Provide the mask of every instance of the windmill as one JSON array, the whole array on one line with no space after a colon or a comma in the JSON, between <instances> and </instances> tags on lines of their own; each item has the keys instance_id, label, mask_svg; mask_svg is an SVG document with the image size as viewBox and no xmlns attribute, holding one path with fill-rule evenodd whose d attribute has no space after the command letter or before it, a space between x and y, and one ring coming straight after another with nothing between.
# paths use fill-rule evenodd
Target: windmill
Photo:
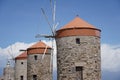
<instances>
[{"instance_id":1,"label":"windmill","mask_svg":"<svg viewBox=\"0 0 120 80\"><path fill-rule=\"evenodd\" d=\"M10 57L7 58L7 64L5 69L4 67L5 73L3 74L7 74L6 75L5 79L9 79L10 80L14 78L10 76L14 76L13 72L15 65L15 57L13 53L13 46L11 45L8 50L7 50ZM16 48L16 45L15 46ZM12 64L11 65L11 63L12 63Z\"/></svg>"},{"instance_id":2,"label":"windmill","mask_svg":"<svg viewBox=\"0 0 120 80\"><path fill-rule=\"evenodd\" d=\"M50 0L50 6L52 13L52 24L50 23L48 18L46 14L44 9L42 7L41 9L43 16L44 16L47 23L50 29L51 33L51 35L42 34L38 34L34 37L38 38L42 37L49 38L49 39L52 43L50 44L52 44L51 57L50 63L51 65L53 61L53 57L54 53L53 55L54 50L53 41L54 43L56 33L56 29L59 24L58 21L56 24L56 0L52 1L54 0ZM42 57L42 61L44 58L47 47L46 45L46 48ZM51 70L52 64L50 67L50 71Z\"/></svg>"},{"instance_id":3,"label":"windmill","mask_svg":"<svg viewBox=\"0 0 120 80\"><path fill-rule=\"evenodd\" d=\"M8 50L8 52L11 58L9 59L8 59L9 64L10 62L9 61L11 61L13 67L15 64L15 56L13 54L13 50L12 46L10 46L10 50ZM16 47L16 46L15 45L15 47Z\"/></svg>"}]
</instances>

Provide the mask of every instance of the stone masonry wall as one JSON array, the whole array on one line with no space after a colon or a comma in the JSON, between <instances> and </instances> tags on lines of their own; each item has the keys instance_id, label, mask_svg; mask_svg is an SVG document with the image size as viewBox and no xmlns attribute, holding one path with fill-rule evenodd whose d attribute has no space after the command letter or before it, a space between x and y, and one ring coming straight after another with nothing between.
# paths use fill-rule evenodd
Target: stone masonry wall
<instances>
[{"instance_id":1,"label":"stone masonry wall","mask_svg":"<svg viewBox=\"0 0 120 80\"><path fill-rule=\"evenodd\" d=\"M33 75L37 75L37 80L52 80L52 67L50 71L50 59L51 57L50 52L49 54L45 54L43 61L42 58L43 54L29 54L28 57L28 61L27 68L28 66L27 72L27 76L28 80L33 80ZM34 56L37 56L37 60L34 59Z\"/></svg>"},{"instance_id":2,"label":"stone masonry wall","mask_svg":"<svg viewBox=\"0 0 120 80\"><path fill-rule=\"evenodd\" d=\"M89 36L74 36L70 37L66 37L58 38L56 39L57 49L57 65L58 69L57 67L58 72L57 77L58 79L56 80L101 80L101 65L100 48L100 39L99 37ZM79 38L80 40L80 44L77 44L76 42L76 38ZM81 67L83 68L78 68Z\"/></svg>"},{"instance_id":3,"label":"stone masonry wall","mask_svg":"<svg viewBox=\"0 0 120 80\"><path fill-rule=\"evenodd\" d=\"M3 73L4 80L14 80L14 68L10 66L9 67L5 67L4 70L4 75Z\"/></svg>"},{"instance_id":4,"label":"stone masonry wall","mask_svg":"<svg viewBox=\"0 0 120 80\"><path fill-rule=\"evenodd\" d=\"M0 76L0 80L4 80L4 76Z\"/></svg>"},{"instance_id":5,"label":"stone masonry wall","mask_svg":"<svg viewBox=\"0 0 120 80\"><path fill-rule=\"evenodd\" d=\"M20 59L16 60L15 67L15 80L21 80L21 76L23 76L23 80L27 80L27 59L19 60Z\"/></svg>"}]
</instances>

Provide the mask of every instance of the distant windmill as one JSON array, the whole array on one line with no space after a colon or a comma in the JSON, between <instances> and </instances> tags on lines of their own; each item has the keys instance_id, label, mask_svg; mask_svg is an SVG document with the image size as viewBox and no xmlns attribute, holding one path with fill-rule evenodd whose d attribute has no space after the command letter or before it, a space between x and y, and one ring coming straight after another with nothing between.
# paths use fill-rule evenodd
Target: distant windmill
<instances>
[{"instance_id":1,"label":"distant windmill","mask_svg":"<svg viewBox=\"0 0 120 80\"><path fill-rule=\"evenodd\" d=\"M44 17L45 17L46 20L49 26L51 31L51 35L42 34L38 34L34 37L38 38L42 37L49 38L50 41L51 39L52 44L51 57L50 64L52 64L53 58L53 53L54 49L52 48L54 48L53 43L54 39L55 41L56 29L59 23L57 22L56 24L56 0L52 1L53 0L50 0L50 7L52 11L52 24L50 23L48 18L46 14L44 9L42 7L41 10L42 12ZM46 45L46 48L42 57L42 61L44 58L47 47ZM51 67L50 65L50 69L51 71Z\"/></svg>"},{"instance_id":2,"label":"distant windmill","mask_svg":"<svg viewBox=\"0 0 120 80\"><path fill-rule=\"evenodd\" d=\"M10 50L8 50L9 56L10 54L10 59L7 60L10 61L11 61L13 66L14 66L15 62L15 56L13 54L13 50L12 46L10 46ZM15 45L15 47L16 47L16 46Z\"/></svg>"}]
</instances>

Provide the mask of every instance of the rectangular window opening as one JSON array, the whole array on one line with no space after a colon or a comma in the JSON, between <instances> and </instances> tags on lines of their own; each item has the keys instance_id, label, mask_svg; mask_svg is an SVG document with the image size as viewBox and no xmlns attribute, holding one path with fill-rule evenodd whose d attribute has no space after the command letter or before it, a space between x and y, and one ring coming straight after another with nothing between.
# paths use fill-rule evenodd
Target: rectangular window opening
<instances>
[{"instance_id":1,"label":"rectangular window opening","mask_svg":"<svg viewBox=\"0 0 120 80\"><path fill-rule=\"evenodd\" d=\"M33 75L33 80L37 80L37 75Z\"/></svg>"},{"instance_id":2,"label":"rectangular window opening","mask_svg":"<svg viewBox=\"0 0 120 80\"><path fill-rule=\"evenodd\" d=\"M20 76L20 80L23 80L23 76Z\"/></svg>"},{"instance_id":3,"label":"rectangular window opening","mask_svg":"<svg viewBox=\"0 0 120 80\"><path fill-rule=\"evenodd\" d=\"M81 66L76 66L76 71L82 71L83 69L83 67Z\"/></svg>"},{"instance_id":4,"label":"rectangular window opening","mask_svg":"<svg viewBox=\"0 0 120 80\"><path fill-rule=\"evenodd\" d=\"M20 63L23 64L23 62Z\"/></svg>"},{"instance_id":5,"label":"rectangular window opening","mask_svg":"<svg viewBox=\"0 0 120 80\"><path fill-rule=\"evenodd\" d=\"M80 38L76 38L76 44L80 44Z\"/></svg>"},{"instance_id":6,"label":"rectangular window opening","mask_svg":"<svg viewBox=\"0 0 120 80\"><path fill-rule=\"evenodd\" d=\"M36 54L34 57L34 58L36 61L38 57L37 56Z\"/></svg>"},{"instance_id":7,"label":"rectangular window opening","mask_svg":"<svg viewBox=\"0 0 120 80\"><path fill-rule=\"evenodd\" d=\"M83 80L83 66L76 66L76 79L79 80Z\"/></svg>"}]
</instances>

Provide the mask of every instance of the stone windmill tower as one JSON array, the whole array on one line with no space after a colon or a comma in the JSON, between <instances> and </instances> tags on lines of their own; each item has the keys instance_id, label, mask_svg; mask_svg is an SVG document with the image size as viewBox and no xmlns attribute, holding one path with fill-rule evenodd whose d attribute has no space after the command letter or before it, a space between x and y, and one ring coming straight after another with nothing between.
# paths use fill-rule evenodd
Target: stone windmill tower
<instances>
[{"instance_id":1,"label":"stone windmill tower","mask_svg":"<svg viewBox=\"0 0 120 80\"><path fill-rule=\"evenodd\" d=\"M40 41L38 42L27 49L28 58L27 59L27 79L30 80L52 80L52 70L51 69L53 68L50 68L51 64L50 65L51 55L51 47L50 47L44 43Z\"/></svg>"},{"instance_id":2,"label":"stone windmill tower","mask_svg":"<svg viewBox=\"0 0 120 80\"><path fill-rule=\"evenodd\" d=\"M66 25L60 29L56 32L56 36L57 52L57 58L58 76L57 74L58 80L101 80L101 65L100 48L100 34L101 30L96 28L90 24L81 19L77 16L76 18Z\"/></svg>"},{"instance_id":3,"label":"stone windmill tower","mask_svg":"<svg viewBox=\"0 0 120 80\"><path fill-rule=\"evenodd\" d=\"M8 62L5 68L4 67L3 79L0 80L14 80L14 68L11 66L9 60Z\"/></svg>"},{"instance_id":4,"label":"stone windmill tower","mask_svg":"<svg viewBox=\"0 0 120 80\"><path fill-rule=\"evenodd\" d=\"M15 80L27 80L27 52L26 51L16 57L15 60Z\"/></svg>"}]
</instances>

